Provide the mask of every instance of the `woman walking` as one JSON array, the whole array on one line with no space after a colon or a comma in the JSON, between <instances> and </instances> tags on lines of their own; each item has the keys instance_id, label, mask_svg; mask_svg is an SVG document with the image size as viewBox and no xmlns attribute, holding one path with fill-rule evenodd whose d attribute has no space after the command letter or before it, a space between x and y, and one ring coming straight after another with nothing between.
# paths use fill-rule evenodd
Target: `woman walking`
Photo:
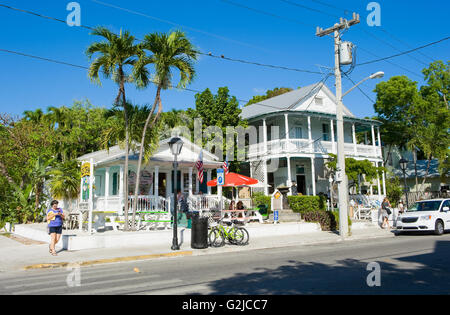
<instances>
[{"instance_id":1,"label":"woman walking","mask_svg":"<svg viewBox=\"0 0 450 315\"><path fill-rule=\"evenodd\" d=\"M390 229L389 222L388 218L391 213L391 205L387 197L385 197L383 201L381 206L382 208L382 215L383 221L382 226L383 230L387 224L387 228Z\"/></svg>"},{"instance_id":2,"label":"woman walking","mask_svg":"<svg viewBox=\"0 0 450 315\"><path fill-rule=\"evenodd\" d=\"M58 207L58 201L54 199L51 203L51 208L47 212L48 232L51 237L51 242L49 246L49 251L53 256L57 256L55 248L56 245L59 241L61 237L63 221L65 217L62 209Z\"/></svg>"}]
</instances>

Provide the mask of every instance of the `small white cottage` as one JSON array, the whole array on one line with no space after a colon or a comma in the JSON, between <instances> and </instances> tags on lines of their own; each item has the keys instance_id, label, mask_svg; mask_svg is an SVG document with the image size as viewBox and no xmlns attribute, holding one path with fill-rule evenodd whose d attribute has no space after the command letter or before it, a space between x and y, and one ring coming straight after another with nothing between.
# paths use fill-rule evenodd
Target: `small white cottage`
<instances>
[{"instance_id":1,"label":"small white cottage","mask_svg":"<svg viewBox=\"0 0 450 315\"><path fill-rule=\"evenodd\" d=\"M150 159L149 163L142 165L138 202L140 210L152 210L169 211L172 198L178 189L188 196L193 197L201 192L205 195L217 199L211 193L211 187L207 187L206 182L212 179L212 170L220 168L222 164L217 156L203 149L204 182L200 183L197 178L198 171L195 165L198 159L201 148L185 138L180 137L184 143L181 153L177 158L178 164L177 182L174 183L173 163L174 159L168 144L170 139L166 139L160 142L158 150ZM122 181L125 161L125 150L115 145L109 149L95 152L81 156L78 160L92 169L94 174L92 206L92 211L111 211L123 214L125 204ZM134 199L137 165L139 156L138 152L131 152L129 156L129 199ZM86 204L86 208L89 201L89 180L84 177L81 182L82 189L79 200L79 205Z\"/></svg>"}]
</instances>

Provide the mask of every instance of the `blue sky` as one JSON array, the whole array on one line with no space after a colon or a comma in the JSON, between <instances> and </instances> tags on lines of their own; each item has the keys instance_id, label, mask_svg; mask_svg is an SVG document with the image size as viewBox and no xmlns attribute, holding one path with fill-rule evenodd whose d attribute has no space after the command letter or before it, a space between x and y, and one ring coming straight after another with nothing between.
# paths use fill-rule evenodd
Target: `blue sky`
<instances>
[{"instance_id":1,"label":"blue sky","mask_svg":"<svg viewBox=\"0 0 450 315\"><path fill-rule=\"evenodd\" d=\"M361 0L289 0L320 12L292 5L280 0L263 0L233 1L279 17L270 16L236 6L221 0L174 1L101 0L101 1L144 14L148 17L105 6L93 0L78 0L81 7L81 24L91 26L103 25L118 33L121 28L128 30L138 38L152 32L167 32L176 28L184 30L195 45L203 52L251 61L314 71L327 71L326 67L334 67L333 38L315 36L316 25L326 28L337 22L336 16L349 17L341 9L359 12L362 23L350 28L342 38L357 44L357 63L392 55L449 36L448 14L450 7L449 1L377 1L381 7L381 28L367 26L367 4L371 1ZM20 115L26 110L45 109L50 106L70 106L74 100L88 99L96 106L110 107L117 93L117 86L105 79L101 87L91 83L85 70L0 52L1 88L0 112ZM89 44L97 40L85 29L51 21L0 7L0 26L3 31L0 48L87 66L88 60L84 53ZM321 81L323 75L273 69L221 60L201 55L196 65L197 77L189 88L201 91L209 87L215 93L219 87L228 86L231 94L242 100L249 100L253 95L264 94L266 90L281 86L295 88ZM405 75L423 85L421 70L432 60L449 60L450 40L411 54L391 59L391 63L381 62L356 67L350 76L355 83L377 71L385 71L384 81L395 75ZM70 1L62 0L19 1L1 0L0 3L65 20L69 12L65 8ZM193 91L168 90L162 93L164 111L195 107ZM358 117L374 115L372 102L356 88L343 100L347 107ZM152 103L155 95L154 86L142 91L127 85L127 98L136 104ZM368 80L360 87L373 101L377 97L372 91L379 80ZM354 84L343 78L343 92ZM334 91L334 77L330 77L325 83Z\"/></svg>"}]
</instances>

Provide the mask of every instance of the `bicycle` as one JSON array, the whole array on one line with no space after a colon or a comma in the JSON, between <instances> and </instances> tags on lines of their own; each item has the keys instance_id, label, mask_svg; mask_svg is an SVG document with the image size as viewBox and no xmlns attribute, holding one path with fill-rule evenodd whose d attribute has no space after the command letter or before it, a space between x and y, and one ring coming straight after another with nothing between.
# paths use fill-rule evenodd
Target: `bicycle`
<instances>
[{"instance_id":1,"label":"bicycle","mask_svg":"<svg viewBox=\"0 0 450 315\"><path fill-rule=\"evenodd\" d=\"M225 245L225 240L228 240L230 244L243 246L248 244L249 240L249 234L247 230L242 227L237 227L233 222L230 227L226 227L220 223L224 221L221 218L218 222L217 226L211 227L211 231L209 233L208 238L210 246L215 247L221 247Z\"/></svg>"}]
</instances>

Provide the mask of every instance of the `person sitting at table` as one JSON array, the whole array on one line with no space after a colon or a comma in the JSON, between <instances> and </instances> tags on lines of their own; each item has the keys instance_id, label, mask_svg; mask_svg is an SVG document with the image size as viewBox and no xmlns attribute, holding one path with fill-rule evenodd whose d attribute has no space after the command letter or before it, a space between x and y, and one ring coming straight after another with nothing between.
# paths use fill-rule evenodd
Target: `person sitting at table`
<instances>
[{"instance_id":1,"label":"person sitting at table","mask_svg":"<svg viewBox=\"0 0 450 315\"><path fill-rule=\"evenodd\" d=\"M232 200L229 206L228 210L235 210L235 202L236 201Z\"/></svg>"},{"instance_id":2,"label":"person sitting at table","mask_svg":"<svg viewBox=\"0 0 450 315\"><path fill-rule=\"evenodd\" d=\"M239 201L237 204L237 210L244 210L245 209L242 201Z\"/></svg>"}]
</instances>

